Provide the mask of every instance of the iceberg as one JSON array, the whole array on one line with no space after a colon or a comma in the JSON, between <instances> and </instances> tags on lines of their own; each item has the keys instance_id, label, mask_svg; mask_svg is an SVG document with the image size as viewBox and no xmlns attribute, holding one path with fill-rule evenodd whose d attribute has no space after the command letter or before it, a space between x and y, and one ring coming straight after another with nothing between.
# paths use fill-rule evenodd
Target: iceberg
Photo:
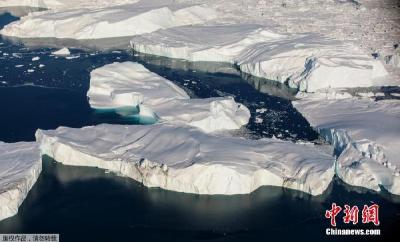
<instances>
[{"instance_id":1,"label":"iceberg","mask_svg":"<svg viewBox=\"0 0 400 242\"><path fill-rule=\"evenodd\" d=\"M140 125L122 125L100 124L102 125L80 128L74 128L60 127L55 130L37 130L36 137L43 155L48 155L57 161L66 165L95 167L108 170L123 176L129 177L149 187L156 187L179 192L202 194L247 194L264 185L279 186L299 190L314 195L322 194L330 183L334 173L333 169L334 161L333 157L316 149L312 144L298 144L275 139L250 140L238 137L224 136L205 133L193 127L168 124Z\"/></svg>"},{"instance_id":2,"label":"iceberg","mask_svg":"<svg viewBox=\"0 0 400 242\"><path fill-rule=\"evenodd\" d=\"M66 56L71 54L69 49L64 47L64 48L58 50L51 53L52 55L61 56Z\"/></svg>"},{"instance_id":3,"label":"iceberg","mask_svg":"<svg viewBox=\"0 0 400 242\"><path fill-rule=\"evenodd\" d=\"M399 150L400 144L400 104L399 100L383 100L377 101L367 98L359 98L353 97L348 94L304 94L300 95L301 99L293 102L294 107L299 111L322 136L334 146L337 156L336 174L345 182L351 185L365 187L377 191L384 189L394 194L400 194L400 154Z\"/></svg>"},{"instance_id":4,"label":"iceberg","mask_svg":"<svg viewBox=\"0 0 400 242\"><path fill-rule=\"evenodd\" d=\"M19 206L21 205L41 173L42 167L40 152L36 143L32 142L4 143L0 141L0 216L0 220L2 220L17 214Z\"/></svg>"},{"instance_id":5,"label":"iceberg","mask_svg":"<svg viewBox=\"0 0 400 242\"><path fill-rule=\"evenodd\" d=\"M200 5L178 4L173 4L172 1L142 1L137 3L124 5L109 6L102 8L86 8L53 10L31 13L17 21L5 26L0 33L6 36L22 38L44 38L95 39L130 36L146 33L158 30L177 26L203 23L216 18L217 14L215 10Z\"/></svg>"},{"instance_id":6,"label":"iceberg","mask_svg":"<svg viewBox=\"0 0 400 242\"><path fill-rule=\"evenodd\" d=\"M131 41L132 48L136 51L155 55L194 61L228 62L238 66L242 72L255 76L272 80L287 84L291 87L307 92L314 92L322 89L335 88L362 87L392 85L395 81L382 78L388 74L382 63L361 51L357 47L337 41L324 38L315 34L298 34L294 35L277 33L266 27L254 24L233 24L229 25L205 25L183 26L159 30L151 33L134 36Z\"/></svg>"},{"instance_id":7,"label":"iceberg","mask_svg":"<svg viewBox=\"0 0 400 242\"><path fill-rule=\"evenodd\" d=\"M150 71L140 64L132 62L124 62L110 64L96 69L91 72L90 87L87 94L90 106L95 109L106 109L125 110L130 107L132 109L137 108L139 116L153 120L157 119L161 122L166 122L194 126L199 128L206 132L212 132L220 130L227 130L238 129L249 122L250 112L244 105L235 102L233 98L229 97L223 97L203 99L191 99L185 91L170 81Z\"/></svg>"}]
</instances>

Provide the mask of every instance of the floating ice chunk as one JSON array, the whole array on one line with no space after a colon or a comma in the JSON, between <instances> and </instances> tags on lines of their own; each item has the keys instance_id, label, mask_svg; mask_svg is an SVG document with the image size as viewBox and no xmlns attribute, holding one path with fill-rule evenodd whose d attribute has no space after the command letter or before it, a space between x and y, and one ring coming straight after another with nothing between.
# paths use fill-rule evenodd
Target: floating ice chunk
<instances>
[{"instance_id":1,"label":"floating ice chunk","mask_svg":"<svg viewBox=\"0 0 400 242\"><path fill-rule=\"evenodd\" d=\"M286 35L278 34L263 26L247 24L235 24L233 25L205 26L199 25L178 27L161 30L151 33L132 37L131 44L133 49L140 52L173 58L179 58L194 61L204 61L227 62L238 65L241 71L260 77L288 84L292 87L307 92L314 92L321 89L332 88L359 87L365 87L377 85L394 85L393 80L382 78L388 74L382 63L351 45L346 45L338 41L329 40L316 35Z\"/></svg>"},{"instance_id":2,"label":"floating ice chunk","mask_svg":"<svg viewBox=\"0 0 400 242\"><path fill-rule=\"evenodd\" d=\"M120 6L110 6L103 8L48 11L36 13L32 13L4 27L0 32L3 35L12 36L22 38L59 38L82 39L94 39L129 36L152 32L158 30L178 26L203 23L217 17L217 13L212 9L186 3L177 3L171 4L171 1L142 1L137 3Z\"/></svg>"},{"instance_id":3,"label":"floating ice chunk","mask_svg":"<svg viewBox=\"0 0 400 242\"><path fill-rule=\"evenodd\" d=\"M66 56L71 54L69 50L69 49L64 47L64 48L58 50L51 53L52 54L58 56Z\"/></svg>"},{"instance_id":4,"label":"floating ice chunk","mask_svg":"<svg viewBox=\"0 0 400 242\"><path fill-rule=\"evenodd\" d=\"M27 71L28 73L32 73L36 70L30 69L28 69Z\"/></svg>"},{"instance_id":5,"label":"floating ice chunk","mask_svg":"<svg viewBox=\"0 0 400 242\"><path fill-rule=\"evenodd\" d=\"M20 205L21 205L28 193L38 178L42 168L40 152L36 143L21 142L17 143L6 143L0 142L0 220L7 218L16 214Z\"/></svg>"},{"instance_id":6,"label":"floating ice chunk","mask_svg":"<svg viewBox=\"0 0 400 242\"><path fill-rule=\"evenodd\" d=\"M315 195L321 194L328 186L334 174L333 169L334 159L330 156L317 150L311 145L302 145L274 139L248 140L243 138L218 136L207 134L189 126L176 126L169 124L141 125L131 125L127 126L103 124L103 125L75 129L62 127L52 131L45 131L39 130L36 135L43 154L47 154L59 162L68 165L97 167L111 171L134 179L149 187L156 187L181 192L201 194L244 194L249 193L264 185L280 186L299 190Z\"/></svg>"},{"instance_id":7,"label":"floating ice chunk","mask_svg":"<svg viewBox=\"0 0 400 242\"><path fill-rule=\"evenodd\" d=\"M33 56L32 61L36 61L40 60L40 57L36 57L38 56L34 57Z\"/></svg>"},{"instance_id":8,"label":"floating ice chunk","mask_svg":"<svg viewBox=\"0 0 400 242\"><path fill-rule=\"evenodd\" d=\"M136 106L144 103L151 105L155 105L175 99L189 99L189 97L184 90L180 88L168 80L150 71L140 64L132 62L117 63L117 62L93 70L90 75L90 87L87 94L89 98L90 106L94 108L116 108L126 106Z\"/></svg>"},{"instance_id":9,"label":"floating ice chunk","mask_svg":"<svg viewBox=\"0 0 400 242\"><path fill-rule=\"evenodd\" d=\"M41 64L40 63L39 68L42 68L46 66L44 64Z\"/></svg>"},{"instance_id":10,"label":"floating ice chunk","mask_svg":"<svg viewBox=\"0 0 400 242\"><path fill-rule=\"evenodd\" d=\"M90 87L87 94L91 107L98 109L117 109L127 107L138 107L140 116L156 119L160 119L161 122L167 122L185 124L195 126L207 132L211 132L219 130L239 129L243 125L247 124L250 117L250 112L244 105L237 103L231 98L190 99L185 91L170 81L148 70L141 64L130 62L115 63L93 70L91 74Z\"/></svg>"},{"instance_id":11,"label":"floating ice chunk","mask_svg":"<svg viewBox=\"0 0 400 242\"><path fill-rule=\"evenodd\" d=\"M339 177L351 185L360 186L376 190L380 190L380 185L390 192L396 194L400 194L400 178L398 175L400 171L399 149L400 145L400 100L382 100L377 102L368 98L343 98L339 99L329 98L324 98L320 95L311 94L304 95L300 100L293 102L294 106L303 114L313 127L315 127L321 135L333 145L339 156L336 171Z\"/></svg>"},{"instance_id":12,"label":"floating ice chunk","mask_svg":"<svg viewBox=\"0 0 400 242\"><path fill-rule=\"evenodd\" d=\"M15 65L16 68L20 68L24 66L25 65Z\"/></svg>"}]
</instances>

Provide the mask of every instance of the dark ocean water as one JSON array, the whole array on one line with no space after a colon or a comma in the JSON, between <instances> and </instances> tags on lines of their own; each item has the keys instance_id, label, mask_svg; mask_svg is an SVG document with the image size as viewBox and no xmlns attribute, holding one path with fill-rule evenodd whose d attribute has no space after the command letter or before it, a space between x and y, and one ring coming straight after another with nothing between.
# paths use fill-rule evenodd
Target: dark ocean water
<instances>
[{"instance_id":1,"label":"dark ocean water","mask_svg":"<svg viewBox=\"0 0 400 242\"><path fill-rule=\"evenodd\" d=\"M395 234L395 228L400 227L400 198L351 187L335 180L323 196L313 197L303 193L277 187L264 187L249 195L231 196L200 196L146 188L133 180L105 173L102 169L64 166L44 157L43 173L21 207L18 215L0 222L0 233L22 232L27 233L61 233L61 241L264 241L302 241L371 239L382 240ZM236 101L244 103L251 111L252 117L248 126L240 132L254 138L275 136L291 140L316 140L318 136L304 119L290 104L294 91L267 80L243 76L232 67L216 63L194 63L133 53L126 50L97 51L73 44L77 48L71 48L73 59L51 56L55 48L34 46L28 41L21 43L5 39L0 36L0 141L12 142L26 140L33 140L36 129L53 129L59 126L80 127L102 123L121 123L128 124L137 122L114 113L95 113L88 104L86 94L89 84L89 74L92 69L114 62L138 61L151 70L173 81L188 91L192 97L234 96ZM381 206L380 214L382 237L327 237L324 230L329 227L329 221L324 218L325 210L330 208L332 202L339 204L361 205L375 203ZM6 13L0 15L0 27L19 18ZM45 45L62 47L60 43L54 43L50 40ZM265 113L257 113L256 109L266 108ZM255 117L262 118L262 123L255 123ZM32 57L40 57L39 61L32 61ZM350 228L363 228L362 224ZM338 227L346 227L340 221Z\"/></svg>"}]
</instances>

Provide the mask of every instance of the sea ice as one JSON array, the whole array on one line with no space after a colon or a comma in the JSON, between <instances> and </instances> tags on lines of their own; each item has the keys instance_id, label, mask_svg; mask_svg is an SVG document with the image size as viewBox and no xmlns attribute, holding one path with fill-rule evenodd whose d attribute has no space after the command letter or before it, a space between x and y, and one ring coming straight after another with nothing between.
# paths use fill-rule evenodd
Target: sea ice
<instances>
[{"instance_id":1,"label":"sea ice","mask_svg":"<svg viewBox=\"0 0 400 242\"><path fill-rule=\"evenodd\" d=\"M52 54L58 56L65 56L70 55L70 53L69 49L64 47L64 48L58 50L51 53Z\"/></svg>"},{"instance_id":2,"label":"sea ice","mask_svg":"<svg viewBox=\"0 0 400 242\"><path fill-rule=\"evenodd\" d=\"M293 35L281 34L276 33L269 28L253 24L234 24L232 25L222 25L206 26L200 25L175 27L132 37L131 44L133 49L140 52L173 58L179 58L194 61L204 61L227 62L237 65L244 72L255 76L290 84L290 87L297 88L302 91L311 92L328 88L367 87L377 85L391 85L393 81L381 78L388 74L381 62L364 53L354 46L325 38L314 34Z\"/></svg>"},{"instance_id":3,"label":"sea ice","mask_svg":"<svg viewBox=\"0 0 400 242\"><path fill-rule=\"evenodd\" d=\"M13 216L18 212L18 209L35 183L38 178L42 168L41 157L37 144L32 142L6 143L0 142L0 220Z\"/></svg>"},{"instance_id":4,"label":"sea ice","mask_svg":"<svg viewBox=\"0 0 400 242\"><path fill-rule=\"evenodd\" d=\"M90 87L87 94L91 107L97 109L119 109L129 107L133 108L137 107L139 111L140 116L153 118L163 122L177 123L194 126L199 128L206 132L210 132L221 130L239 129L243 125L247 124L250 117L250 111L243 105L235 102L233 98L227 97L200 99L191 99L185 91L170 81L150 71L140 64L132 62L124 62L110 64L94 70L91 74Z\"/></svg>"},{"instance_id":5,"label":"sea ice","mask_svg":"<svg viewBox=\"0 0 400 242\"><path fill-rule=\"evenodd\" d=\"M82 8L70 10L52 10L48 11L31 13L17 21L5 26L0 32L3 35L24 38L59 38L82 39L96 39L117 37L130 36L146 33L176 26L195 24L203 23L217 17L217 13L213 10L202 6L184 3L179 4L172 1L142 1L134 4L110 6L103 8Z\"/></svg>"},{"instance_id":6,"label":"sea ice","mask_svg":"<svg viewBox=\"0 0 400 242\"><path fill-rule=\"evenodd\" d=\"M156 187L181 192L201 194L244 194L249 193L264 185L280 186L299 190L315 195L319 195L327 188L334 174L333 170L334 160L330 155L321 152L311 145L299 144L273 139L249 140L237 137L219 136L202 132L195 128L188 126L177 126L170 124L138 125L117 125L104 124L96 126L86 127L78 129L62 127L51 131L37 130L36 137L43 153L66 165L85 166L96 167L112 171L118 174L132 178L149 187Z\"/></svg>"},{"instance_id":7,"label":"sea ice","mask_svg":"<svg viewBox=\"0 0 400 242\"><path fill-rule=\"evenodd\" d=\"M367 98L358 98L345 95L335 96L320 94L302 94L300 100L293 102L296 109L302 113L312 126L316 128L321 135L333 145L337 153L338 157L336 172L343 181L352 185L360 186L379 191L382 187L392 193L396 194L400 194L400 149L400 100L385 100L377 101Z\"/></svg>"}]
</instances>

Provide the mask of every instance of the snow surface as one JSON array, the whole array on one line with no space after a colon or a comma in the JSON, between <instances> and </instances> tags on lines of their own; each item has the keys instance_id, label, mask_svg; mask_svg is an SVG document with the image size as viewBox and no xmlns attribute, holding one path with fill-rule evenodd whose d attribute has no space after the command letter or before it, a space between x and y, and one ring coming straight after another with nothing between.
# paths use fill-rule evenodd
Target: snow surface
<instances>
[{"instance_id":1,"label":"snow surface","mask_svg":"<svg viewBox=\"0 0 400 242\"><path fill-rule=\"evenodd\" d=\"M313 35L284 35L273 32L270 28L266 28L259 25L249 24L236 24L232 25L202 26L186 26L171 28L133 37L130 44L135 51L173 58L179 58L194 61L204 61L227 62L238 65L241 70L252 75L289 84L290 87L297 88L302 91L313 92L326 88L367 87L377 85L386 85L393 84L392 80L381 78L388 74L381 62L362 52L357 47Z\"/></svg>"},{"instance_id":2,"label":"snow surface","mask_svg":"<svg viewBox=\"0 0 400 242\"><path fill-rule=\"evenodd\" d=\"M11 36L22 38L60 38L83 39L96 39L116 37L130 36L147 33L161 29L184 25L197 24L216 18L217 13L212 9L196 5L180 4L170 4L174 1L143 1L135 4L116 6L111 6L104 8L83 8L70 10L58 11L54 10L41 12L31 13L20 20L12 23L4 27L0 32L2 35Z\"/></svg>"},{"instance_id":3,"label":"snow surface","mask_svg":"<svg viewBox=\"0 0 400 242\"><path fill-rule=\"evenodd\" d=\"M41 157L37 144L32 142L6 143L0 142L0 216L0 220L13 216L18 212L18 209L35 183L42 169Z\"/></svg>"},{"instance_id":4,"label":"snow surface","mask_svg":"<svg viewBox=\"0 0 400 242\"><path fill-rule=\"evenodd\" d=\"M377 101L367 98L357 98L344 94L302 94L300 100L293 102L293 104L298 111L302 113L312 126L316 128L320 134L334 146L339 157L337 163L336 172L341 179L350 185L360 186L379 191L381 186L390 192L396 194L400 194L400 104L400 100L385 100Z\"/></svg>"},{"instance_id":5,"label":"snow surface","mask_svg":"<svg viewBox=\"0 0 400 242\"><path fill-rule=\"evenodd\" d=\"M280 186L299 190L315 195L319 195L327 188L333 176L334 159L330 156L317 150L313 145L296 144L275 139L249 140L243 138L218 136L202 132L195 128L166 124L144 125L130 125L126 126L103 124L98 126L86 127L78 129L62 127L52 131L37 131L36 136L43 153L66 165L85 166L96 167L109 170L118 174L132 178L149 187L156 187L181 192L201 194L244 194L249 193L264 185Z\"/></svg>"},{"instance_id":6,"label":"snow surface","mask_svg":"<svg viewBox=\"0 0 400 242\"><path fill-rule=\"evenodd\" d=\"M71 54L69 50L69 49L64 47L64 48L58 50L51 53L52 54L58 56L66 56Z\"/></svg>"},{"instance_id":7,"label":"snow surface","mask_svg":"<svg viewBox=\"0 0 400 242\"><path fill-rule=\"evenodd\" d=\"M237 103L230 97L224 98L190 99L185 91L170 81L156 74L151 72L139 63L129 62L115 63L98 68L91 72L90 87L87 94L91 107L98 109L116 109L128 107L138 107L140 116L158 119L162 122L179 123L183 125L189 125L197 127L206 132L211 132L219 130L239 129L243 125L247 124L250 117L250 112L244 105Z\"/></svg>"}]
</instances>

